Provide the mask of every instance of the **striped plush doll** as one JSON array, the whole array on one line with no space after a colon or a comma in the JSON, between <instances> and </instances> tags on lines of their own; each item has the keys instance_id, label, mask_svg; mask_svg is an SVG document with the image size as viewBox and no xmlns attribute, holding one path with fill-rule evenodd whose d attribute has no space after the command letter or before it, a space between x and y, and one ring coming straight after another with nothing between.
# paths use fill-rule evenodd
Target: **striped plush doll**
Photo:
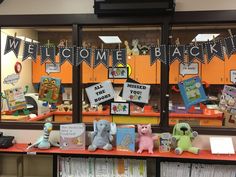
<instances>
[{"instance_id":1,"label":"striped plush doll","mask_svg":"<svg viewBox=\"0 0 236 177\"><path fill-rule=\"evenodd\" d=\"M31 145L27 147L27 150L33 147L36 147L40 149L48 149L52 146L60 147L60 145L58 143L50 141L49 138L49 136L53 126L52 125L51 123L45 123L44 126L44 132L43 136L40 137L36 142Z\"/></svg>"}]
</instances>

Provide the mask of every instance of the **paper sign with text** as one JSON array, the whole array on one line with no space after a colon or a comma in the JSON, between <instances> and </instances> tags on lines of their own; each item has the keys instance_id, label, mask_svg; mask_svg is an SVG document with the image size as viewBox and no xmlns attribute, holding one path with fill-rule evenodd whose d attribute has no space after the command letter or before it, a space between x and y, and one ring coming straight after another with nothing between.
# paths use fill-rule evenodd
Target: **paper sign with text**
<instances>
[{"instance_id":1,"label":"paper sign with text","mask_svg":"<svg viewBox=\"0 0 236 177\"><path fill-rule=\"evenodd\" d=\"M96 105L106 101L110 100L114 98L114 91L113 87L111 83L111 81L104 81L106 82L99 83L91 86L85 89L91 105Z\"/></svg>"},{"instance_id":2,"label":"paper sign with text","mask_svg":"<svg viewBox=\"0 0 236 177\"><path fill-rule=\"evenodd\" d=\"M236 70L231 70L230 73L230 80L232 83L236 83Z\"/></svg>"},{"instance_id":3,"label":"paper sign with text","mask_svg":"<svg viewBox=\"0 0 236 177\"><path fill-rule=\"evenodd\" d=\"M190 65L186 64L182 64L181 62L180 67L180 75L184 76L187 75L197 75L199 70L199 66L198 63L191 63Z\"/></svg>"},{"instance_id":4,"label":"paper sign with text","mask_svg":"<svg viewBox=\"0 0 236 177\"><path fill-rule=\"evenodd\" d=\"M122 96L124 100L130 101L133 102L144 103L148 103L150 90L150 85L144 85L135 83L127 82L125 84L124 82L123 92Z\"/></svg>"}]
</instances>

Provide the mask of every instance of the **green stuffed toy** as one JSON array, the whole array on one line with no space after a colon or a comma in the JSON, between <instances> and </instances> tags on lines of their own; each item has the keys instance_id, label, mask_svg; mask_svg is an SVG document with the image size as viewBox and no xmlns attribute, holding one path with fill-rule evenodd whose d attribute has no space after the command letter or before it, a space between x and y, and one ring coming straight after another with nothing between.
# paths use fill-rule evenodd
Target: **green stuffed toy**
<instances>
[{"instance_id":1,"label":"green stuffed toy","mask_svg":"<svg viewBox=\"0 0 236 177\"><path fill-rule=\"evenodd\" d=\"M184 150L195 154L199 154L200 149L195 147L192 147L192 140L199 134L195 131L192 132L190 125L187 123L179 123L174 126L172 140L177 143L177 147L175 149L175 153L178 154L182 154Z\"/></svg>"}]
</instances>

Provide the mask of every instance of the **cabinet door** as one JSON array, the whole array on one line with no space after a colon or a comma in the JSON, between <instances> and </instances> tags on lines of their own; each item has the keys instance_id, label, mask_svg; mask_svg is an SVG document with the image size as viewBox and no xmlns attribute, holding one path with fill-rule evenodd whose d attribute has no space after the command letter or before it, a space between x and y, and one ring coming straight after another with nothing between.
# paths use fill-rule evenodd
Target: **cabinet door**
<instances>
[{"instance_id":1,"label":"cabinet door","mask_svg":"<svg viewBox=\"0 0 236 177\"><path fill-rule=\"evenodd\" d=\"M155 62L151 67L150 62L150 55L138 55L140 56L135 56L135 80L139 82L139 83L146 84L156 84L157 82L157 65ZM159 72L158 74L160 74Z\"/></svg>"},{"instance_id":2,"label":"cabinet door","mask_svg":"<svg viewBox=\"0 0 236 177\"><path fill-rule=\"evenodd\" d=\"M169 75L169 83L172 84L177 84L179 81L179 61L175 60L170 66Z\"/></svg>"},{"instance_id":3,"label":"cabinet door","mask_svg":"<svg viewBox=\"0 0 236 177\"><path fill-rule=\"evenodd\" d=\"M158 61L156 63L156 70L157 68L156 73L156 84L160 84L161 80L160 82L161 78L161 63L162 62Z\"/></svg>"},{"instance_id":4,"label":"cabinet door","mask_svg":"<svg viewBox=\"0 0 236 177\"><path fill-rule=\"evenodd\" d=\"M84 62L82 62L82 83L92 83L94 82L93 73L93 68L88 65Z\"/></svg>"},{"instance_id":5,"label":"cabinet door","mask_svg":"<svg viewBox=\"0 0 236 177\"><path fill-rule=\"evenodd\" d=\"M223 61L216 57L215 57L209 62L211 63L202 64L202 81L204 81L210 84L224 84L224 61Z\"/></svg>"},{"instance_id":6,"label":"cabinet door","mask_svg":"<svg viewBox=\"0 0 236 177\"><path fill-rule=\"evenodd\" d=\"M136 78L134 78L135 72L135 58L134 56L130 56L128 57L127 58L127 64L129 68L129 74L130 72L129 78L134 79ZM116 84L122 84L127 80L125 79L114 79L113 83L114 82Z\"/></svg>"},{"instance_id":7,"label":"cabinet door","mask_svg":"<svg viewBox=\"0 0 236 177\"><path fill-rule=\"evenodd\" d=\"M35 63L34 61L33 64L32 70L33 76L33 83L39 83L40 81L41 76L48 76L53 77L60 78L62 83L64 83L68 84L72 83L72 65L68 62L66 62L61 65L60 72L52 73L46 73L46 63L52 63L48 61L47 62L41 65L40 62L40 57L39 55ZM59 61L59 56L56 56L55 58L55 62L58 63Z\"/></svg>"},{"instance_id":8,"label":"cabinet door","mask_svg":"<svg viewBox=\"0 0 236 177\"><path fill-rule=\"evenodd\" d=\"M32 80L33 78L32 82L35 83L39 83L40 81L40 79L42 75L41 70L42 68L40 62L40 56L38 56L36 60L36 62L32 62Z\"/></svg>"},{"instance_id":9,"label":"cabinet door","mask_svg":"<svg viewBox=\"0 0 236 177\"><path fill-rule=\"evenodd\" d=\"M231 76L230 72L233 71L235 71L234 73L236 73L236 59L236 55L232 55L229 59L226 55L225 58L225 84L233 84L234 81L235 83L235 78L236 78L235 74L232 74L232 78L231 78L230 74ZM231 81L232 80L232 83Z\"/></svg>"},{"instance_id":10,"label":"cabinet door","mask_svg":"<svg viewBox=\"0 0 236 177\"><path fill-rule=\"evenodd\" d=\"M93 74L94 78L94 82L103 82L107 80L108 80L108 70L104 65L100 63L93 71L94 71L94 76ZM112 60L110 55L109 60L109 65L111 68L112 64ZM111 79L110 79L111 81L113 80Z\"/></svg>"}]
</instances>

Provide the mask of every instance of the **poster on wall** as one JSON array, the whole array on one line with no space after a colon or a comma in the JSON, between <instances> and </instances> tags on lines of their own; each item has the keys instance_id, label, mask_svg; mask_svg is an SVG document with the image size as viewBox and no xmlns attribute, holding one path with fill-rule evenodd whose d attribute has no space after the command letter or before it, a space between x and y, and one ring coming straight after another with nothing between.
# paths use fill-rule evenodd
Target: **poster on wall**
<instances>
[{"instance_id":1,"label":"poster on wall","mask_svg":"<svg viewBox=\"0 0 236 177\"><path fill-rule=\"evenodd\" d=\"M42 77L41 78L39 92L39 100L47 101L49 103L57 103L59 96L61 81L59 78L56 78L44 76Z\"/></svg>"},{"instance_id":2,"label":"poster on wall","mask_svg":"<svg viewBox=\"0 0 236 177\"><path fill-rule=\"evenodd\" d=\"M123 88L122 98L127 101L135 102L140 103L145 103L147 104L149 100L150 86L151 85L146 85L135 83L129 82L125 82Z\"/></svg>"},{"instance_id":3,"label":"poster on wall","mask_svg":"<svg viewBox=\"0 0 236 177\"><path fill-rule=\"evenodd\" d=\"M22 87L15 87L17 88L13 88L5 90L4 91L7 102L8 107L10 111L12 111L24 109L26 108L26 101L24 95L24 91Z\"/></svg>"},{"instance_id":4,"label":"poster on wall","mask_svg":"<svg viewBox=\"0 0 236 177\"><path fill-rule=\"evenodd\" d=\"M101 103L105 102L114 98L114 90L111 81L107 81L109 80L103 82L90 86L85 89L89 100L91 105L97 105Z\"/></svg>"},{"instance_id":5,"label":"poster on wall","mask_svg":"<svg viewBox=\"0 0 236 177\"><path fill-rule=\"evenodd\" d=\"M186 108L190 108L192 106L196 104L207 100L207 97L203 88L200 78L196 76L197 77L190 78L186 80L179 82L178 84L180 91L182 97Z\"/></svg>"}]
</instances>

